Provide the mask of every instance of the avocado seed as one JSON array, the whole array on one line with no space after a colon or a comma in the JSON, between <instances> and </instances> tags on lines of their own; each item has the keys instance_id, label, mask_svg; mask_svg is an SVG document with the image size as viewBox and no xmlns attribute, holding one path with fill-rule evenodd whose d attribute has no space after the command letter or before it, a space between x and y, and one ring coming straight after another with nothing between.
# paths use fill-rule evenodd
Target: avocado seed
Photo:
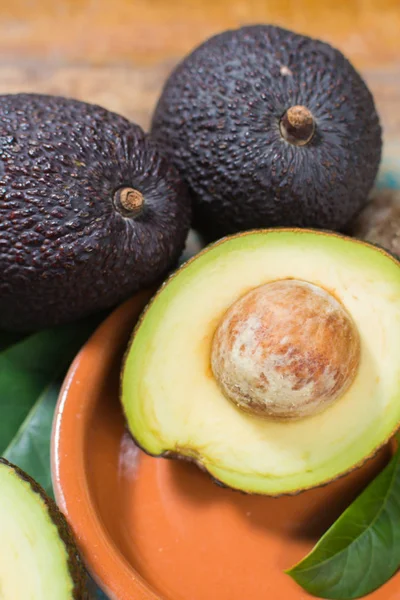
<instances>
[{"instance_id":1,"label":"avocado seed","mask_svg":"<svg viewBox=\"0 0 400 600\"><path fill-rule=\"evenodd\" d=\"M313 284L298 280L281 280L265 284L249 292L230 307L217 327L212 343L211 364L214 376L224 395L240 408L257 415L282 419L307 417L318 413L344 394L355 378L360 360L360 340L355 324L342 304L326 290Z\"/></svg>"}]
</instances>

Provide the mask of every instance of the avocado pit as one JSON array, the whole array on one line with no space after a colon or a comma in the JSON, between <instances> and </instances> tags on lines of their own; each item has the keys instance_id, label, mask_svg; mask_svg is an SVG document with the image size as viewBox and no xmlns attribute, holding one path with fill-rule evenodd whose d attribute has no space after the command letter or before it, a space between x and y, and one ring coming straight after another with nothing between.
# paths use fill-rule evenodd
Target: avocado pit
<instances>
[{"instance_id":1,"label":"avocado pit","mask_svg":"<svg viewBox=\"0 0 400 600\"><path fill-rule=\"evenodd\" d=\"M285 112L280 121L280 132L282 137L288 142L294 145L301 146L308 144L311 140L315 131L315 123L314 118L310 110L304 106L300 105L296 105L291 107Z\"/></svg>"},{"instance_id":2,"label":"avocado pit","mask_svg":"<svg viewBox=\"0 0 400 600\"><path fill-rule=\"evenodd\" d=\"M360 341L356 326L345 308L334 296L319 286L298 280L282 280L268 283L252 290L233 304L225 314L218 326L213 339L211 351L211 367L215 378L224 395L242 409L255 415L279 419L296 419L317 414L343 395L355 378L360 360Z\"/></svg>"}]
</instances>

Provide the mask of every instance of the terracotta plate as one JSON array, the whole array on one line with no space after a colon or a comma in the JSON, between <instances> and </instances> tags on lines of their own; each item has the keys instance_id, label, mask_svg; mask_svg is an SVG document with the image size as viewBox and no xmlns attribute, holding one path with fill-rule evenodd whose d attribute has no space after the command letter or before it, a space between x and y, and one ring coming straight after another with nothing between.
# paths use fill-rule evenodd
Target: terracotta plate
<instances>
[{"instance_id":1,"label":"terracotta plate","mask_svg":"<svg viewBox=\"0 0 400 600\"><path fill-rule=\"evenodd\" d=\"M310 598L283 572L310 550L320 535L373 474L382 467L389 454L388 447L357 472L325 487L295 496L276 499L246 495L217 487L208 476L189 463L148 457L135 446L126 429L118 397L121 360L134 324L147 298L143 293L122 306L104 322L78 355L69 372L60 397L54 425L52 457L53 477L57 500L73 526L88 567L99 584L112 600L298 600ZM369 598L393 600L400 594L399 579L395 578Z\"/></svg>"}]
</instances>

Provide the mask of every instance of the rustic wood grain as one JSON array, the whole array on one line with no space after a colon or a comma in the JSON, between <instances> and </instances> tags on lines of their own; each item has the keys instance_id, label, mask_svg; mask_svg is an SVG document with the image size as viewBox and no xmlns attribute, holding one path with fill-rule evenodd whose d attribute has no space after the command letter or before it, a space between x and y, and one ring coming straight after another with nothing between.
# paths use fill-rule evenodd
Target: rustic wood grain
<instances>
[{"instance_id":1,"label":"rustic wood grain","mask_svg":"<svg viewBox=\"0 0 400 600\"><path fill-rule=\"evenodd\" d=\"M398 149L400 134L400 0L168 0L0 0L0 93L27 91L60 94L98 103L123 114L147 128L153 108L165 78L179 59L204 39L221 30L255 22L272 22L325 40L339 47L364 75L374 94L384 127L386 156L392 156Z\"/></svg>"},{"instance_id":2,"label":"rustic wood grain","mask_svg":"<svg viewBox=\"0 0 400 600\"><path fill-rule=\"evenodd\" d=\"M358 63L379 65L398 60L400 21L400 5L399 0L185 0L1 0L2 34L0 38L0 50L3 55L24 56L46 57L50 51L56 57L71 60L83 60L108 64L118 61L155 63L166 58L177 58L206 37L222 29L255 22L273 22L312 35L321 36L334 43L338 43Z\"/></svg>"}]
</instances>

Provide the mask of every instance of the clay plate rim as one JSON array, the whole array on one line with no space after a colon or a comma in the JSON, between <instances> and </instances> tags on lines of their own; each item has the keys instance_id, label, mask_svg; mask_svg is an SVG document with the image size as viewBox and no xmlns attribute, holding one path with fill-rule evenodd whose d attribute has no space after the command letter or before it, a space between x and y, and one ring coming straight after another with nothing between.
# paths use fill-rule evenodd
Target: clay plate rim
<instances>
[{"instance_id":1,"label":"clay plate rim","mask_svg":"<svg viewBox=\"0 0 400 600\"><path fill-rule=\"evenodd\" d=\"M112 600L161 600L122 555L111 539L101 521L91 498L86 481L84 446L87 419L92 409L97 394L88 394L83 402L82 392L78 389L85 373L96 371L100 372L112 360L123 323L129 330L151 296L147 291L138 294L115 310L97 329L78 353L67 374L61 389L54 417L51 445L51 471L56 502L70 523L87 567L95 581ZM62 441L72 433L76 444L68 446ZM79 415L78 419L69 417L70 414ZM116 328L112 327L115 322L121 324Z\"/></svg>"},{"instance_id":2,"label":"clay plate rim","mask_svg":"<svg viewBox=\"0 0 400 600\"><path fill-rule=\"evenodd\" d=\"M84 446L87 423L97 397L96 393L82 394L81 382L87 375L96 386L96 379L103 370L108 368L114 357L116 348L120 346L121 330L131 332L135 322L140 326L140 315L153 295L147 291L138 294L118 308L101 324L75 358L64 381L57 404L53 426L51 454L52 477L56 500L61 510L70 521L86 564L94 579L105 592L111 600L132 600L132 596L137 600L162 600L123 556L107 532L92 501L87 484ZM72 437L76 442L73 446L64 442L67 437ZM330 232L317 232L323 235L327 234L347 238ZM388 253L378 248L377 249L394 260ZM233 237L237 237L256 232L247 232Z\"/></svg>"}]
</instances>

